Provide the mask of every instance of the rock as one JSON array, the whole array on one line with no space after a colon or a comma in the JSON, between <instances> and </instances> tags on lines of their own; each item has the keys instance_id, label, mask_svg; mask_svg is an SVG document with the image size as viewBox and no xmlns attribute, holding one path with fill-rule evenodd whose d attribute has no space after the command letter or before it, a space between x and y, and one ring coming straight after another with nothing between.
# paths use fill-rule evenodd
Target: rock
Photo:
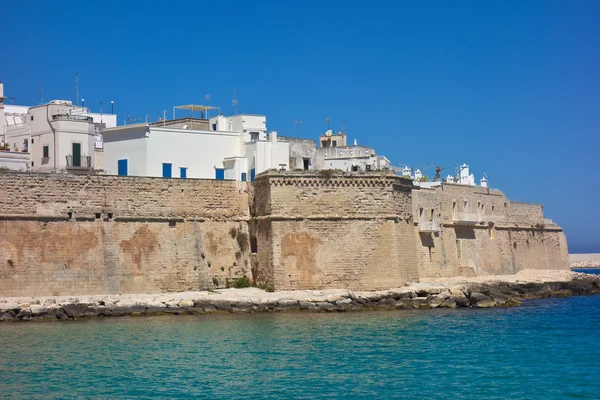
<instances>
[{"instance_id":1,"label":"rock","mask_svg":"<svg viewBox=\"0 0 600 400\"><path fill-rule=\"evenodd\" d=\"M91 309L87 303L79 303L77 304L66 304L62 305L62 309L68 317L73 319L94 316L96 315L93 309Z\"/></svg>"},{"instance_id":2,"label":"rock","mask_svg":"<svg viewBox=\"0 0 600 400\"><path fill-rule=\"evenodd\" d=\"M450 296L449 298L453 300L458 307L468 307L469 305L469 300L465 295L462 290L456 289L452 289L450 292Z\"/></svg>"},{"instance_id":3,"label":"rock","mask_svg":"<svg viewBox=\"0 0 600 400\"><path fill-rule=\"evenodd\" d=\"M190 300L182 300L177 303L177 305L178 307L183 308L193 308L195 305L194 301Z\"/></svg>"},{"instance_id":4,"label":"rock","mask_svg":"<svg viewBox=\"0 0 600 400\"><path fill-rule=\"evenodd\" d=\"M313 310L318 308L317 305L312 302L302 301L300 302L299 303L299 309L302 310Z\"/></svg>"},{"instance_id":5,"label":"rock","mask_svg":"<svg viewBox=\"0 0 600 400\"><path fill-rule=\"evenodd\" d=\"M316 304L319 309L327 311L332 311L336 310L337 306L328 302L319 302Z\"/></svg>"},{"instance_id":6,"label":"rock","mask_svg":"<svg viewBox=\"0 0 600 400\"><path fill-rule=\"evenodd\" d=\"M439 294L435 294L427 297L427 301L428 305L432 308L436 308L442 304L446 299L447 298L439 295Z\"/></svg>"},{"instance_id":7,"label":"rock","mask_svg":"<svg viewBox=\"0 0 600 400\"><path fill-rule=\"evenodd\" d=\"M12 313L8 312L3 313L5 314L0 315L0 320L5 321L12 321L16 318L15 317Z\"/></svg>"},{"instance_id":8,"label":"rock","mask_svg":"<svg viewBox=\"0 0 600 400\"><path fill-rule=\"evenodd\" d=\"M476 307L479 308L487 308L494 307L496 304L491 298L480 292L471 292L470 294L471 304Z\"/></svg>"},{"instance_id":9,"label":"rock","mask_svg":"<svg viewBox=\"0 0 600 400\"><path fill-rule=\"evenodd\" d=\"M206 307L210 306L213 308L215 307L210 305L210 300L206 299L197 299L193 301L193 306L196 308L203 309Z\"/></svg>"},{"instance_id":10,"label":"rock","mask_svg":"<svg viewBox=\"0 0 600 400\"><path fill-rule=\"evenodd\" d=\"M380 300L376 303L376 307L379 308L386 309L395 308L397 302L394 298L390 297L391 298L385 298Z\"/></svg>"},{"instance_id":11,"label":"rock","mask_svg":"<svg viewBox=\"0 0 600 400\"><path fill-rule=\"evenodd\" d=\"M442 302L439 307L442 308L456 308L457 306L457 304L455 300L451 297L449 297Z\"/></svg>"},{"instance_id":12,"label":"rock","mask_svg":"<svg viewBox=\"0 0 600 400\"><path fill-rule=\"evenodd\" d=\"M488 294L491 299L497 304L495 305L501 306L505 304L509 299L509 297L499 291L491 290Z\"/></svg>"},{"instance_id":13,"label":"rock","mask_svg":"<svg viewBox=\"0 0 600 400\"><path fill-rule=\"evenodd\" d=\"M286 300L280 300L275 308L278 311L292 310L296 310L299 309L299 305L297 300L293 300L290 299Z\"/></svg>"},{"instance_id":14,"label":"rock","mask_svg":"<svg viewBox=\"0 0 600 400\"><path fill-rule=\"evenodd\" d=\"M328 302L333 303L334 303L342 299L343 298L339 295L330 295L326 298Z\"/></svg>"},{"instance_id":15,"label":"rock","mask_svg":"<svg viewBox=\"0 0 600 400\"><path fill-rule=\"evenodd\" d=\"M240 302L233 303L231 308L232 312L248 312L252 311L254 306L251 302L247 301L238 301Z\"/></svg>"},{"instance_id":16,"label":"rock","mask_svg":"<svg viewBox=\"0 0 600 400\"><path fill-rule=\"evenodd\" d=\"M413 301L413 307L416 308L430 308L430 306L428 302L428 297L416 297L412 299Z\"/></svg>"},{"instance_id":17,"label":"rock","mask_svg":"<svg viewBox=\"0 0 600 400\"><path fill-rule=\"evenodd\" d=\"M401 299L397 301L395 306L397 310L398 309L404 309L413 308L414 306L414 304L413 299L405 298L407 299Z\"/></svg>"},{"instance_id":18,"label":"rock","mask_svg":"<svg viewBox=\"0 0 600 400\"><path fill-rule=\"evenodd\" d=\"M56 318L56 315L59 308L57 305L53 304L54 305L33 305L30 307L32 315L39 318L52 319Z\"/></svg>"},{"instance_id":19,"label":"rock","mask_svg":"<svg viewBox=\"0 0 600 400\"><path fill-rule=\"evenodd\" d=\"M230 311L231 309L231 302L227 300L220 300L214 299L216 300L211 300L210 304L212 304L217 310L221 310Z\"/></svg>"}]
</instances>

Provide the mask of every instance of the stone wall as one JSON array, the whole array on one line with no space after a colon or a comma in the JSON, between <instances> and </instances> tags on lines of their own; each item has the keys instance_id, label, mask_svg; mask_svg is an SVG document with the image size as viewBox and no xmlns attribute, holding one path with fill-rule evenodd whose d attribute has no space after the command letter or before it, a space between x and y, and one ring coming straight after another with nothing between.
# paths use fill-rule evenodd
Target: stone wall
<instances>
[{"instance_id":1,"label":"stone wall","mask_svg":"<svg viewBox=\"0 0 600 400\"><path fill-rule=\"evenodd\" d=\"M414 239L410 208L411 182L393 175L371 174L351 175L320 173L287 173L269 172L256 178L254 215L260 229L256 229L260 273L256 275L259 285L272 286L277 290L300 289L344 288L372 290L399 286L418 277L414 249Z\"/></svg>"},{"instance_id":2,"label":"stone wall","mask_svg":"<svg viewBox=\"0 0 600 400\"><path fill-rule=\"evenodd\" d=\"M533 204L512 202L501 192L485 188L451 184L444 184L432 189L414 189L413 194L413 210L419 272L420 277L450 277L459 275L476 276L500 274L511 274L526 269L568 269L568 251L565 236L561 228L549 220L544 218L542 206ZM436 230L430 232L424 229L432 219L432 210L434 222L438 225Z\"/></svg>"},{"instance_id":3,"label":"stone wall","mask_svg":"<svg viewBox=\"0 0 600 400\"><path fill-rule=\"evenodd\" d=\"M2 206L0 220L0 296L142 293L189 290L226 286L227 282L251 273L248 228L248 209L247 184L234 181L188 180L130 177L0 173L0 202Z\"/></svg>"},{"instance_id":4,"label":"stone wall","mask_svg":"<svg viewBox=\"0 0 600 400\"><path fill-rule=\"evenodd\" d=\"M422 278L506 274L528 269L569 269L566 239L562 229L544 216L541 205L512 202L501 192L479 187L444 184L432 189L415 188L408 179L384 172L344 173L329 171L269 171L258 176L253 184L231 181L52 174L0 173L0 297L164 292L224 287L243 276L252 277L259 286L279 290L341 288L356 290L389 289Z\"/></svg>"}]
</instances>

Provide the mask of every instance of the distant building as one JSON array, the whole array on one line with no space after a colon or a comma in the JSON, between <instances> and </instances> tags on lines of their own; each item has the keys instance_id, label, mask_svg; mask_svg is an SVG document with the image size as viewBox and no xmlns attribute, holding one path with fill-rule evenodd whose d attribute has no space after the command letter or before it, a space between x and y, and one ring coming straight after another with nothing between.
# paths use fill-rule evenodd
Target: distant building
<instances>
[{"instance_id":1,"label":"distant building","mask_svg":"<svg viewBox=\"0 0 600 400\"><path fill-rule=\"evenodd\" d=\"M266 129L266 116L242 114L226 117L220 115L209 119L189 117L150 123L121 126L104 130L103 134L105 155L104 166L107 174L180 178L229 179L241 181L252 181L255 175L269 169L289 169L289 143L277 140L277 132L271 132L268 136ZM190 105L177 107L203 113L210 109L205 106Z\"/></svg>"},{"instance_id":2,"label":"distant building","mask_svg":"<svg viewBox=\"0 0 600 400\"><path fill-rule=\"evenodd\" d=\"M390 168L390 163L388 159L382 156L377 155L374 148L358 145L355 139L354 145L347 145L347 137L345 133L333 133L330 129L326 133L319 138L320 148L318 148L316 157L317 169L326 169L339 170L349 172L367 171L385 169Z\"/></svg>"}]
</instances>

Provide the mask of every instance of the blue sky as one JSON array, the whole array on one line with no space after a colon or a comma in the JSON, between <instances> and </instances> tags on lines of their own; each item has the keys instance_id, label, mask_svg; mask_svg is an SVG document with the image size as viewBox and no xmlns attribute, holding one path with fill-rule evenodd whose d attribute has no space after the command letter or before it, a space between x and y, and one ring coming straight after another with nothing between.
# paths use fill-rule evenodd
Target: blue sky
<instances>
[{"instance_id":1,"label":"blue sky","mask_svg":"<svg viewBox=\"0 0 600 400\"><path fill-rule=\"evenodd\" d=\"M484 170L490 178L490 186L500 188L513 200L544 204L545 215L565 227L571 252L600 252L600 214L596 207L600 194L595 160L600 152L600 1L402 1L376 2L321 1L117 2L81 1L60 3L4 0L0 20L4 37L0 68L0 78L5 84L6 96L16 97L17 104L37 104L41 84L45 99L75 99L74 74L79 73L80 95L95 112L102 100L106 111L112 99L121 124L128 110L132 117L151 113L153 118L177 104L202 103L207 92L226 115L232 113L231 99L235 87L239 101L238 112L267 114L268 128L283 134L295 135L295 119L301 119L300 135L315 139L326 128L325 117L330 116L332 128L339 130L343 120L350 139L374 147L396 164L442 164L446 174L461 162L469 163L478 180ZM424 172L433 176L433 168Z\"/></svg>"}]
</instances>

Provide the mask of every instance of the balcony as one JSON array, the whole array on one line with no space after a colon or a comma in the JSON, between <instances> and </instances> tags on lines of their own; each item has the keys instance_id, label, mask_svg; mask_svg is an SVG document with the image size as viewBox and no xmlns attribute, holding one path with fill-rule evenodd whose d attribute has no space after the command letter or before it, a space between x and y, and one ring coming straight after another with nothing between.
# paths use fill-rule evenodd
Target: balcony
<instances>
[{"instance_id":1,"label":"balcony","mask_svg":"<svg viewBox=\"0 0 600 400\"><path fill-rule=\"evenodd\" d=\"M80 121L92 123L93 121L93 117L89 116L82 115L60 114L54 114L56 115L52 115L52 120L55 121L63 120L66 121Z\"/></svg>"},{"instance_id":2,"label":"balcony","mask_svg":"<svg viewBox=\"0 0 600 400\"><path fill-rule=\"evenodd\" d=\"M455 212L453 216L453 222L456 224L476 224L480 222L480 219L478 213L466 212Z\"/></svg>"},{"instance_id":3,"label":"balcony","mask_svg":"<svg viewBox=\"0 0 600 400\"><path fill-rule=\"evenodd\" d=\"M75 157L72 155L67 155L66 157L67 169L81 169L83 170L92 168L92 160L91 156L85 156Z\"/></svg>"},{"instance_id":4,"label":"balcony","mask_svg":"<svg viewBox=\"0 0 600 400\"><path fill-rule=\"evenodd\" d=\"M439 232L441 230L440 225L440 224L434 221L420 221L419 226L419 231L425 233Z\"/></svg>"}]
</instances>

